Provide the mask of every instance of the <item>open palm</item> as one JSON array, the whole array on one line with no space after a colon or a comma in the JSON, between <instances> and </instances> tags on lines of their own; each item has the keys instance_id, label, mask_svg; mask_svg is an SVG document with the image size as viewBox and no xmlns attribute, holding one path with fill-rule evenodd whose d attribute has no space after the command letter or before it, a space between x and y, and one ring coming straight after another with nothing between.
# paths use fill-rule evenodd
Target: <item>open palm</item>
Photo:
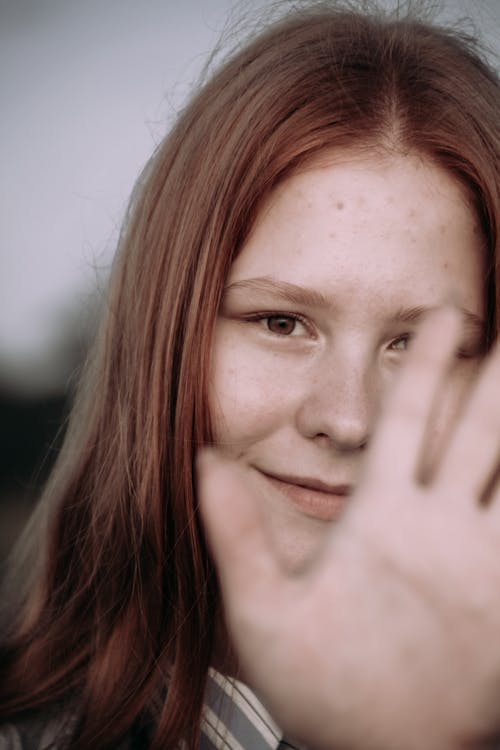
<instances>
[{"instance_id":1,"label":"open palm","mask_svg":"<svg viewBox=\"0 0 500 750\"><path fill-rule=\"evenodd\" d=\"M484 364L469 401L433 475L423 482L419 473L434 398L446 379L461 325L455 312L443 309L424 323L379 422L359 486L341 520L332 526L327 543L316 561L298 575L284 570L267 542L252 485L242 468L211 452L200 458L200 501L209 539L218 570L227 622L244 676L287 732L316 750L458 750L462 748L494 747L494 733L500 734L500 509L493 480L497 469L500 438L500 353L496 350Z\"/></svg>"}]
</instances>

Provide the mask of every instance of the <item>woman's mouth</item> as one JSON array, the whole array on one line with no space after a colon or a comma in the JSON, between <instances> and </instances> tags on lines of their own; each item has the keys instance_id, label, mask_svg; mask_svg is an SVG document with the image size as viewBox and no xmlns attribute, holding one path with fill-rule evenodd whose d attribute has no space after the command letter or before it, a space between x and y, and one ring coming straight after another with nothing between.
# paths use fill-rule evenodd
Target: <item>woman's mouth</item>
<instances>
[{"instance_id":1,"label":"woman's mouth","mask_svg":"<svg viewBox=\"0 0 500 750\"><path fill-rule=\"evenodd\" d=\"M344 509L348 497L352 492L352 486L347 484L331 485L315 479L303 477L278 476L259 470L272 487L277 490L303 514L324 521L331 521L336 520Z\"/></svg>"}]
</instances>

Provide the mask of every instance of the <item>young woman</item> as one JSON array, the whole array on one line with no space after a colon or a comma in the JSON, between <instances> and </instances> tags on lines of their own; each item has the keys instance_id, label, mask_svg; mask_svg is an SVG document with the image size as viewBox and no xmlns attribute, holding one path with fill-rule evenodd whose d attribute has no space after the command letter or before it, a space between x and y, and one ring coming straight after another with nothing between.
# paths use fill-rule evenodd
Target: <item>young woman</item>
<instances>
[{"instance_id":1,"label":"young woman","mask_svg":"<svg viewBox=\"0 0 500 750\"><path fill-rule=\"evenodd\" d=\"M457 747L486 739L500 726L496 688L500 666L484 649L500 618L493 582L498 568L492 539L483 557L476 549L484 536L463 509L450 540L465 562L467 586L456 607L442 608L440 623L467 610L476 612L474 637L458 639L467 648L461 666L481 665L470 673L442 668L461 648L445 651L442 633L403 591L398 599L390 574L425 584L424 594L439 604L460 575L449 556L439 557L444 527L423 503L410 502L434 475L482 357L495 338L497 305L497 228L500 206L500 85L468 40L411 19L395 20L317 5L290 13L246 45L198 92L148 165L136 188L120 243L104 321L78 397L62 454L25 544L6 582L6 632L1 654L0 735L6 747L139 748L278 747L281 732L250 690L231 676L253 684L285 728L320 747ZM231 632L227 637L219 590L198 514L196 456L205 445L217 445L229 456L230 470L202 466L200 479ZM264 517L265 532L281 573L273 576L261 537L253 532L262 566L239 567L237 552L256 525L244 499L249 495ZM299 604L301 632L286 630L274 608L281 604L293 622L286 581L310 582L311 568L324 582L310 586L314 603ZM333 660L332 672L318 677L312 714L298 711L291 683L310 685L310 672ZM413 700L431 678L428 703L443 700L445 721L435 736L428 729L429 710ZM258 570L279 586L274 604L251 585ZM321 568L314 563L331 530L342 552L329 555ZM453 301L466 320L458 335L455 316L445 310L428 326L429 314ZM363 675L382 662L388 671L373 670L375 685L392 685L394 690L367 691ZM375 432L376 414L392 390L395 394L385 425ZM498 419L479 431L497 453ZM387 550L387 565L370 563L374 540ZM435 382L448 366L451 371L445 392L435 397ZM285 663L294 648L301 654L293 680ZM496 461L485 451L488 461L480 465L482 488ZM437 564L413 579L413 560ZM397 380L399 362L414 357L407 376ZM442 510L450 493L432 483ZM406 357L407 342L423 327L422 335ZM247 626L249 607L263 627ZM330 630L307 629L321 617ZM381 608L376 592L399 608ZM329 685L330 674L342 674L340 687ZM324 616L326 611L344 613L342 622ZM465 446L484 445L468 433ZM239 532L229 546L225 528ZM327 593L325 580L343 581ZM415 436L425 431L421 456ZM237 586L223 563L229 557ZM492 402L492 376L487 381L488 403ZM453 693L460 679L468 689Z\"/></svg>"}]
</instances>

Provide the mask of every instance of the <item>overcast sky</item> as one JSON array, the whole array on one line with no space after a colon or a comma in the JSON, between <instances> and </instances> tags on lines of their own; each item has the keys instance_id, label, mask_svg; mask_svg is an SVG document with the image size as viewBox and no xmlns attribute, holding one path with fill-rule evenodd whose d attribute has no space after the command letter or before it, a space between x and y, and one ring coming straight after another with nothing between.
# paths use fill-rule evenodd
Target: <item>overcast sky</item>
<instances>
[{"instance_id":1,"label":"overcast sky","mask_svg":"<svg viewBox=\"0 0 500 750\"><path fill-rule=\"evenodd\" d=\"M84 305L98 273L108 267L116 244L117 233L134 180L174 115L222 31L232 0L0 0L0 307L0 364L41 367L73 306ZM448 0L446 13L452 17L469 12L492 45L500 48L500 0ZM238 3L247 10L267 5L265 0Z\"/></svg>"}]
</instances>

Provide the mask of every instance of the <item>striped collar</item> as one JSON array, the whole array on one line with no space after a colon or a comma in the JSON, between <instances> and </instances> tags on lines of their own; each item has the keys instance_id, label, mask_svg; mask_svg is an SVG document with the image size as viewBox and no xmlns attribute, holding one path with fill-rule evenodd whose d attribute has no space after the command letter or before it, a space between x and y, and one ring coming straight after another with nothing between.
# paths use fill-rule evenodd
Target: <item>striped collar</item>
<instances>
[{"instance_id":1,"label":"striped collar","mask_svg":"<svg viewBox=\"0 0 500 750\"><path fill-rule=\"evenodd\" d=\"M208 677L202 723L202 731L199 750L278 750L282 737L282 733L267 711L249 688L238 680L226 677L211 668Z\"/></svg>"}]
</instances>

